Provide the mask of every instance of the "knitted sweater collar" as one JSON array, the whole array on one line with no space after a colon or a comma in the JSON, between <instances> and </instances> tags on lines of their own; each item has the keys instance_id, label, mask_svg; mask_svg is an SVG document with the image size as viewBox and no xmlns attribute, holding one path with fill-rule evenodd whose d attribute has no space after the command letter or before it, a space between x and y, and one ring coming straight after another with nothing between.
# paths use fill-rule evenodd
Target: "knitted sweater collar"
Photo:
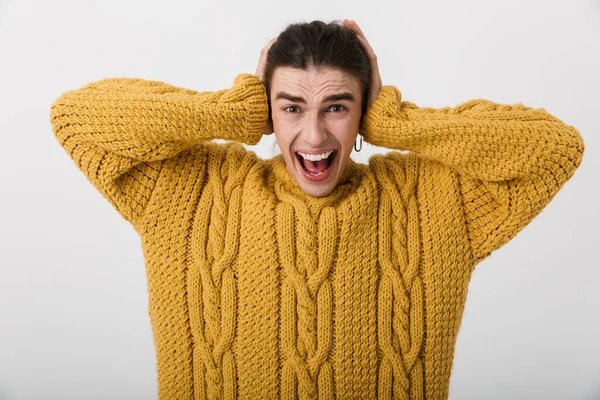
<instances>
[{"instance_id":1,"label":"knitted sweater collar","mask_svg":"<svg viewBox=\"0 0 600 400\"><path fill-rule=\"evenodd\" d=\"M286 167L283 155L280 154L268 160L269 169L271 173L269 178L278 200L287 201L301 200L307 205L314 216L318 215L322 208L328 206L338 206L358 186L362 173L361 165L349 158L347 163L336 186L329 195L322 197L314 197L305 193L299 186L294 177L289 172Z\"/></svg>"}]
</instances>

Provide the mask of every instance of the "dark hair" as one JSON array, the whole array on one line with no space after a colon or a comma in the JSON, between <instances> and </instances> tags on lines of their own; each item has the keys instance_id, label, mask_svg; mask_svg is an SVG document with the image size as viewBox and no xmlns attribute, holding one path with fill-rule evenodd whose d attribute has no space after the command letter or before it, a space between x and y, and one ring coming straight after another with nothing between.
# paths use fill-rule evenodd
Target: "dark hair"
<instances>
[{"instance_id":1,"label":"dark hair","mask_svg":"<svg viewBox=\"0 0 600 400\"><path fill-rule=\"evenodd\" d=\"M316 68L327 67L341 70L357 78L360 82L362 93L362 106L361 119L366 112L370 75L370 63L367 55L356 37L356 32L344 26L342 21L334 20L328 23L318 20L310 22L302 22L290 24L279 34L277 39L268 51L264 73L264 82L267 93L269 108L269 118L271 118L271 102L270 93L272 76L277 66L285 66L307 70L311 65Z\"/></svg>"}]
</instances>

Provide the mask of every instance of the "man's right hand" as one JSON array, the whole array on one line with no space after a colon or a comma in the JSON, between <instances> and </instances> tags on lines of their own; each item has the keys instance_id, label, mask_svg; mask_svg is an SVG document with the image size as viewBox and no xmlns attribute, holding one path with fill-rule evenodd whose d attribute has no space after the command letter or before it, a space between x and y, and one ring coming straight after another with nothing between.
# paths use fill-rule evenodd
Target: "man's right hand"
<instances>
[{"instance_id":1,"label":"man's right hand","mask_svg":"<svg viewBox=\"0 0 600 400\"><path fill-rule=\"evenodd\" d=\"M272 45L277 39L277 37L275 37L262 49L259 61L255 75L264 83L264 74L267 56L268 51ZM264 129L262 134L269 135L274 132L272 118L268 118Z\"/></svg>"}]
</instances>

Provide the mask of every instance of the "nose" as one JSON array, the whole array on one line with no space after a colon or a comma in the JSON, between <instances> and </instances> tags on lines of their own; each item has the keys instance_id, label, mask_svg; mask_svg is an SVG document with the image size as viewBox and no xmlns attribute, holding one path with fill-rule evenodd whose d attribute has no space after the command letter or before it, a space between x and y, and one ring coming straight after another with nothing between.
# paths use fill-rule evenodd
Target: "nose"
<instances>
[{"instance_id":1,"label":"nose","mask_svg":"<svg viewBox=\"0 0 600 400\"><path fill-rule=\"evenodd\" d=\"M304 128L304 140L307 144L309 146L313 148L317 148L321 147L323 143L327 140L328 136L326 130L324 126L319 115L314 115L314 114L306 119L306 124Z\"/></svg>"}]
</instances>

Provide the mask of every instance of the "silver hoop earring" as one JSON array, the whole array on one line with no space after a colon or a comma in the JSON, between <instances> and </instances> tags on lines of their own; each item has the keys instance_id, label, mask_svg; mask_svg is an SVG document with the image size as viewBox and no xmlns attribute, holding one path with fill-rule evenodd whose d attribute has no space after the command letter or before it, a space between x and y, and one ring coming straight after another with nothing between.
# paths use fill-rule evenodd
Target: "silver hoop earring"
<instances>
[{"instance_id":1,"label":"silver hoop earring","mask_svg":"<svg viewBox=\"0 0 600 400\"><path fill-rule=\"evenodd\" d=\"M362 148L362 145L363 141L362 136L359 131L358 137L359 135L360 139L360 148L357 149L356 146L356 141L354 147L354 148L356 152L360 152Z\"/></svg>"}]
</instances>

